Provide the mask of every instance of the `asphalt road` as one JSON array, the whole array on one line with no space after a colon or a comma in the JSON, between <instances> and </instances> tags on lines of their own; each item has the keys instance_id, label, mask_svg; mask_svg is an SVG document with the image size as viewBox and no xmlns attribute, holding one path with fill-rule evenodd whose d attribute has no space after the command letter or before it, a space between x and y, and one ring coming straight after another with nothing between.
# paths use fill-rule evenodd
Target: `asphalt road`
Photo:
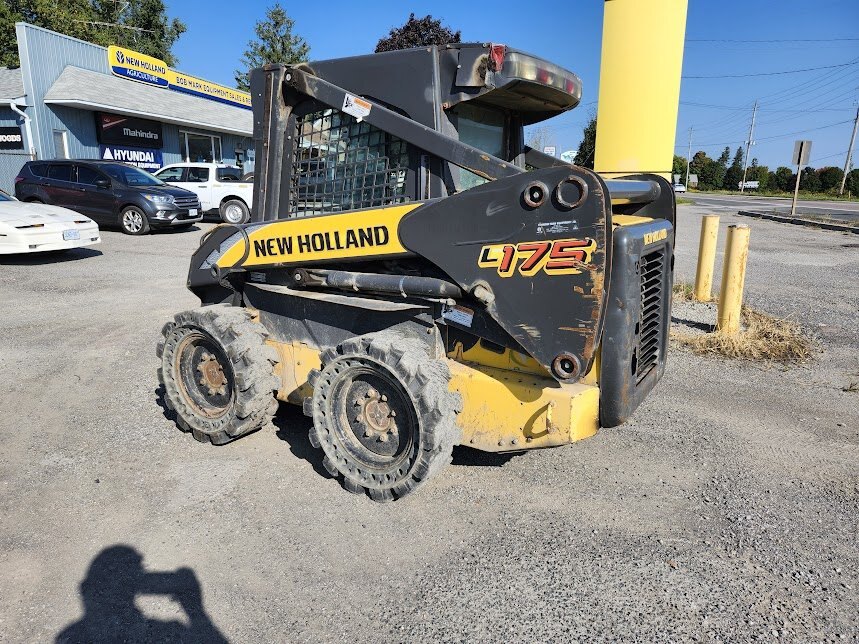
<instances>
[{"instance_id":1,"label":"asphalt road","mask_svg":"<svg viewBox=\"0 0 859 644\"><path fill-rule=\"evenodd\" d=\"M0 640L14 642L75 641L538 642L634 642L859 641L859 393L844 390L859 379L859 256L855 236L745 219L753 228L747 292L750 303L776 315L789 315L820 340L812 363L790 368L736 363L673 350L665 377L629 423L574 445L503 458L458 448L453 463L417 494L386 506L347 493L328 477L307 438L308 422L297 409L282 406L275 431L262 431L220 448L200 444L176 429L158 405L155 348L161 327L174 313L198 304L184 286L188 260L203 230L132 238L108 230L100 247L59 258L0 259L0 408L0 518ZM679 281L692 277L700 217L711 208L680 207L676 268ZM739 220L725 213L722 227Z\"/></svg>"},{"instance_id":2,"label":"asphalt road","mask_svg":"<svg viewBox=\"0 0 859 644\"><path fill-rule=\"evenodd\" d=\"M762 210L766 212L772 212L789 214L791 209L791 199L781 198L732 195L702 194L691 192L681 196L694 200L695 204L709 208L715 212L725 212L743 210ZM859 202L823 201L815 201L797 200L797 215L808 214L822 215L836 219L854 223L859 222Z\"/></svg>"}]
</instances>

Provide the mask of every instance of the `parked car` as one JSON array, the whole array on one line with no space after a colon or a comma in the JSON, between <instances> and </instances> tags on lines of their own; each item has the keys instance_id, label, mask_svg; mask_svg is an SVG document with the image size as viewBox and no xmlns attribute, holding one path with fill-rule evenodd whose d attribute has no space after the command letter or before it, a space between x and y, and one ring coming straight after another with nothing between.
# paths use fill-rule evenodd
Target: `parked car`
<instances>
[{"instance_id":1,"label":"parked car","mask_svg":"<svg viewBox=\"0 0 859 644\"><path fill-rule=\"evenodd\" d=\"M0 254L25 253L66 250L100 243L100 234L98 225L89 218L68 209L43 204L23 203L0 189Z\"/></svg>"},{"instance_id":2,"label":"parked car","mask_svg":"<svg viewBox=\"0 0 859 644\"><path fill-rule=\"evenodd\" d=\"M54 160L50 161L28 161L15 179L15 193L20 201L36 202L65 207L85 215L104 225L118 225L124 233L134 235L145 234L156 228L189 227L203 218L198 198L194 193L175 186L168 185L142 169L122 163L85 160Z\"/></svg>"},{"instance_id":3,"label":"parked car","mask_svg":"<svg viewBox=\"0 0 859 644\"><path fill-rule=\"evenodd\" d=\"M232 224L244 223L249 220L253 197L253 184L242 180L242 171L239 167L213 163L182 163L168 165L155 172L155 176L166 182L194 192L199 198L204 213L217 213L224 222Z\"/></svg>"},{"instance_id":4,"label":"parked car","mask_svg":"<svg viewBox=\"0 0 859 644\"><path fill-rule=\"evenodd\" d=\"M674 184L674 189L675 193L685 193L686 189L685 185L681 184Z\"/></svg>"}]
</instances>

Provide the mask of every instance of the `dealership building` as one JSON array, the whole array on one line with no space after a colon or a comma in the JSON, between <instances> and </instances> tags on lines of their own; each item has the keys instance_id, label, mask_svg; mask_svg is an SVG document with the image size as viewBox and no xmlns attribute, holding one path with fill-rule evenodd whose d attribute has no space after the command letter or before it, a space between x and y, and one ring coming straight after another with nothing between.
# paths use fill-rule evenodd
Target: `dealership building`
<instances>
[{"instance_id":1,"label":"dealership building","mask_svg":"<svg viewBox=\"0 0 859 644\"><path fill-rule=\"evenodd\" d=\"M112 159L137 165L151 171L168 164L186 161L214 161L239 165L249 172L253 166L252 115L249 95L172 69L161 60L119 47L105 48L25 23L17 23L16 30L21 67L14 69L0 68L0 189L11 191L18 171L26 160L59 158Z\"/></svg>"}]
</instances>

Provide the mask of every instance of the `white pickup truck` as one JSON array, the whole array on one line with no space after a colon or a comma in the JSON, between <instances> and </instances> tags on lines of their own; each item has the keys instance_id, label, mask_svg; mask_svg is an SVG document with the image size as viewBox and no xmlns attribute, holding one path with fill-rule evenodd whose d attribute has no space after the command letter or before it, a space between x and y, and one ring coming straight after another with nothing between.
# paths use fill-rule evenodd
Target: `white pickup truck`
<instances>
[{"instance_id":1,"label":"white pickup truck","mask_svg":"<svg viewBox=\"0 0 859 644\"><path fill-rule=\"evenodd\" d=\"M181 187L197 194L204 213L217 212L224 222L232 224L246 223L249 219L253 200L253 183L242 181L242 170L238 167L215 163L180 163L165 166L154 173L156 177L167 183Z\"/></svg>"}]
</instances>

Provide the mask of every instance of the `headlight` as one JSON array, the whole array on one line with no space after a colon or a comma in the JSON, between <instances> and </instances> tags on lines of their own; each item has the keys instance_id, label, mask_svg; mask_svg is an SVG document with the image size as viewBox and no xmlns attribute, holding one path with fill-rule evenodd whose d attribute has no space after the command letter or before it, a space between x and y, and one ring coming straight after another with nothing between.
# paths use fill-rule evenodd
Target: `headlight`
<instances>
[{"instance_id":1,"label":"headlight","mask_svg":"<svg viewBox=\"0 0 859 644\"><path fill-rule=\"evenodd\" d=\"M148 200L156 204L163 205L171 205L175 203L174 197L169 195L156 195L144 194L143 196Z\"/></svg>"}]
</instances>

